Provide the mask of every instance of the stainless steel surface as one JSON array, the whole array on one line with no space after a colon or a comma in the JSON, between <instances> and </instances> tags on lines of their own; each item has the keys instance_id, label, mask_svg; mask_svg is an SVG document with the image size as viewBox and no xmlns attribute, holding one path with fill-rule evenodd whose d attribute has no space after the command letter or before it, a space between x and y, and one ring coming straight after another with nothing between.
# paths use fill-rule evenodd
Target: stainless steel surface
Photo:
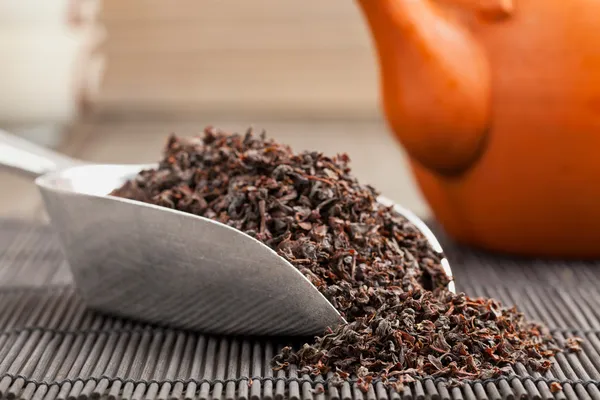
<instances>
[{"instance_id":1,"label":"stainless steel surface","mask_svg":"<svg viewBox=\"0 0 600 400\"><path fill-rule=\"evenodd\" d=\"M257 335L306 335L320 333L328 326L343 322L341 316L317 289L294 267L265 245L244 233L212 220L149 204L108 196L109 192L142 169L152 165L81 165L59 169L79 162L4 134L0 138L0 164L35 176L56 169L36 179L54 228L57 233L79 290L90 307L110 313L156 323L214 333ZM419 218L396 204L396 211L404 215L424 233L436 250L442 250L434 236ZM449 264L444 260L447 273L451 275ZM18 158L10 155L13 150L19 153Z\"/></svg>"},{"instance_id":2,"label":"stainless steel surface","mask_svg":"<svg viewBox=\"0 0 600 400\"><path fill-rule=\"evenodd\" d=\"M55 152L8 133L0 129L0 167L6 168L17 173L31 177L36 177L46 173L81 164L81 161L73 159L69 157Z\"/></svg>"}]
</instances>

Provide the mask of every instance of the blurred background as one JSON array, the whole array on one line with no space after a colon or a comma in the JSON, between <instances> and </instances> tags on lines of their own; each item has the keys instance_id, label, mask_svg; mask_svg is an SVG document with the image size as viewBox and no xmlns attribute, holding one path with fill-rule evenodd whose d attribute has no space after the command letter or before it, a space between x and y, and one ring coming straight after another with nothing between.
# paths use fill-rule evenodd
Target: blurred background
<instances>
[{"instance_id":1,"label":"blurred background","mask_svg":"<svg viewBox=\"0 0 600 400\"><path fill-rule=\"evenodd\" d=\"M166 2L157 0L0 0L0 51L4 60L0 65L0 127L75 157L100 163L151 162L158 160L166 137L171 131L185 136L200 133L205 125L243 132L250 125L299 150L314 149L331 154L346 152L350 155L355 175L424 217L429 212L415 186L400 146L390 135L379 112L377 70L369 36L359 11L353 1L289 0L179 0ZM45 218L37 191L30 181L0 171L0 215L27 218Z\"/></svg>"}]
</instances>

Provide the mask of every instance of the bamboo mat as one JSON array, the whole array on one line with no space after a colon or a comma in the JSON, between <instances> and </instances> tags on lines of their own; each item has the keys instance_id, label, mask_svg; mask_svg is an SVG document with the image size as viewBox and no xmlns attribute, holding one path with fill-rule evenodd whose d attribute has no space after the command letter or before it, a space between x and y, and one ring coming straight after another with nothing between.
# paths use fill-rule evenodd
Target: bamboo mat
<instances>
[{"instance_id":1,"label":"bamboo mat","mask_svg":"<svg viewBox=\"0 0 600 400\"><path fill-rule=\"evenodd\" d=\"M379 383L366 393L359 391L351 381L339 388L324 385L326 377L312 379L292 371L288 374L270 371L269 361L284 341L269 341L253 338L208 336L156 327L114 318L86 311L71 283L70 273L48 227L14 220L0 220L0 397L45 400L61 399L80 400L103 398L112 399L186 399L349 400L451 399L506 399L521 398L544 399L600 399L600 296L598 290L600 279L600 263L577 263L545 262L494 257L449 245L445 246L457 278L458 288L472 295L494 296L507 304L516 304L530 317L547 323L558 341L575 334L584 338L583 352L576 354L559 354L552 369L544 375L528 372L521 364L514 367L514 375L505 378L476 382L448 389L442 380L422 379L407 387L402 393L386 390ZM565 390L552 394L549 384L559 381Z\"/></svg>"}]
</instances>

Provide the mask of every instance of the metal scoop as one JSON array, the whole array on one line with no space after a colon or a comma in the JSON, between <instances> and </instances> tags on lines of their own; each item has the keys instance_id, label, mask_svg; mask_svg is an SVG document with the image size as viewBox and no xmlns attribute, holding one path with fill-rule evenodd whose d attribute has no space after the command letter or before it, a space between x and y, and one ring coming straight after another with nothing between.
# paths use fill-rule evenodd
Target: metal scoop
<instances>
[{"instance_id":1,"label":"metal scoop","mask_svg":"<svg viewBox=\"0 0 600 400\"><path fill-rule=\"evenodd\" d=\"M89 307L103 312L148 322L218 334L267 335L309 335L322 333L326 328L345 322L339 313L304 275L267 246L240 231L209 219L149 204L106 195L143 169L155 165L88 165L0 131L0 165L33 177L40 190L53 227L57 233L79 291ZM417 216L395 204L394 209L409 220L426 236L434 250L441 252L441 247L433 234ZM442 265L448 275L453 274L445 258ZM382 203L393 204L389 200L381 199ZM454 283L448 288L454 292Z\"/></svg>"}]
</instances>

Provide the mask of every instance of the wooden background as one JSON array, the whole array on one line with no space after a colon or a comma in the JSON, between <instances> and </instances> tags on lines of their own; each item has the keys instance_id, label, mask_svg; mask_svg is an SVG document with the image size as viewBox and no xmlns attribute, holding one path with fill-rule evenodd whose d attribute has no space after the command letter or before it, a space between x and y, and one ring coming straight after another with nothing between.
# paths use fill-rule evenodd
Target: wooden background
<instances>
[{"instance_id":1,"label":"wooden background","mask_svg":"<svg viewBox=\"0 0 600 400\"><path fill-rule=\"evenodd\" d=\"M266 118L378 118L377 72L369 34L355 2L351 0L103 0L100 16L109 34L103 48L107 58L107 68L96 109L116 115L132 116L138 113L162 118L169 115L201 114L243 117L259 115Z\"/></svg>"},{"instance_id":2,"label":"wooden background","mask_svg":"<svg viewBox=\"0 0 600 400\"><path fill-rule=\"evenodd\" d=\"M309 149L331 154L346 152L351 156L354 173L363 182L372 184L388 197L424 216L429 212L414 182L404 153L381 119L378 106L377 70L369 36L361 16L353 0L102 0L99 18L106 28L107 38L101 50L106 56L105 76L93 108L94 114L74 123L58 150L78 158L100 163L153 162L158 158L166 135L171 132L185 135L196 134L207 124L241 132L249 125L266 129L270 136L299 150ZM40 218L44 215L39 194L30 181L0 171L0 185L11 189L0 197L0 216Z\"/></svg>"}]
</instances>

